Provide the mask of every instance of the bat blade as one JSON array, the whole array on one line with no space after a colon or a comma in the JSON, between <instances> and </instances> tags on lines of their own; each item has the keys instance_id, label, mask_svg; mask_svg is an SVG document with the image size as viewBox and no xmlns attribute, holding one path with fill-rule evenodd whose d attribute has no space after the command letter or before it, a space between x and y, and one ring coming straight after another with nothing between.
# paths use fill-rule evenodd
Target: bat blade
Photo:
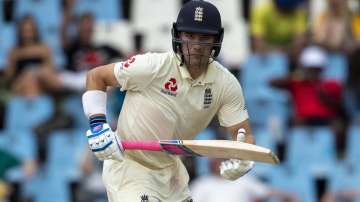
<instances>
[{"instance_id":1,"label":"bat blade","mask_svg":"<svg viewBox=\"0 0 360 202\"><path fill-rule=\"evenodd\" d=\"M249 160L273 164L278 164L279 160L275 154L269 149L264 147L259 146L235 141L225 140L163 140L157 141L122 141L122 145L125 150L139 150L158 151L162 151L166 152L170 154L178 155L191 156L204 156L212 158L224 158L228 159L232 158L245 160Z\"/></svg>"},{"instance_id":2,"label":"bat blade","mask_svg":"<svg viewBox=\"0 0 360 202\"><path fill-rule=\"evenodd\" d=\"M213 158L222 158L231 159L229 158L255 161L273 164L279 164L279 159L270 149L263 147L251 144L234 141L224 140L202 140L198 141L188 140L183 140L182 142L184 146L185 146L192 151L197 154Z\"/></svg>"}]
</instances>

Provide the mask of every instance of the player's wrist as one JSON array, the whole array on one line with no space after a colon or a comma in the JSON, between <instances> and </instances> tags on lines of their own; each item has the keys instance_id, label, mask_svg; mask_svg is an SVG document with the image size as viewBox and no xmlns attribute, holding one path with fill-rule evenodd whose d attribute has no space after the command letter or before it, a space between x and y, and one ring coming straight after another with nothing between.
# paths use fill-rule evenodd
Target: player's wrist
<instances>
[{"instance_id":1,"label":"player's wrist","mask_svg":"<svg viewBox=\"0 0 360 202\"><path fill-rule=\"evenodd\" d=\"M106 92L99 90L89 90L85 92L82 97L83 107L84 112L87 118L91 119L90 118L95 116L102 115L106 116L106 108L107 96Z\"/></svg>"},{"instance_id":2,"label":"player's wrist","mask_svg":"<svg viewBox=\"0 0 360 202\"><path fill-rule=\"evenodd\" d=\"M107 123L106 116L102 114L98 114L98 115L91 116L89 119L89 125L91 129L94 129L96 126L105 124Z\"/></svg>"}]
</instances>

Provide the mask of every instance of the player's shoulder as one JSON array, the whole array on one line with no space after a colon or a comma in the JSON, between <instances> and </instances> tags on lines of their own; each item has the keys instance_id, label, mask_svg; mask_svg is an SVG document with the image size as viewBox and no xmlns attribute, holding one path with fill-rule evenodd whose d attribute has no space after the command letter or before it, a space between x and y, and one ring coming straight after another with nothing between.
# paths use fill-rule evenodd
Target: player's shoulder
<instances>
[{"instance_id":1,"label":"player's shoulder","mask_svg":"<svg viewBox=\"0 0 360 202\"><path fill-rule=\"evenodd\" d=\"M141 54L136 55L136 57L141 57L146 58L151 60L160 61L170 60L171 59L173 55L172 52L168 51L170 52L149 52Z\"/></svg>"},{"instance_id":2,"label":"player's shoulder","mask_svg":"<svg viewBox=\"0 0 360 202\"><path fill-rule=\"evenodd\" d=\"M169 61L171 60L171 54L168 52L158 53L160 52L147 52L145 53L141 53L133 55L127 58L127 59L117 63L116 65L123 66L127 69L131 70L136 71L135 69L142 69L142 70L146 69L150 71L159 70ZM128 68L133 66L137 68Z\"/></svg>"},{"instance_id":3,"label":"player's shoulder","mask_svg":"<svg viewBox=\"0 0 360 202\"><path fill-rule=\"evenodd\" d=\"M140 54L139 54L134 57L139 58L139 60L145 61L148 65L152 66L156 67L155 66L159 68L172 61L173 57L173 54L170 52L146 52L148 53Z\"/></svg>"},{"instance_id":4,"label":"player's shoulder","mask_svg":"<svg viewBox=\"0 0 360 202\"><path fill-rule=\"evenodd\" d=\"M227 69L229 68L227 68L217 61L215 61L211 63L213 71L215 71L216 77L215 81L218 82L225 83L229 83L238 82L237 78Z\"/></svg>"}]
</instances>

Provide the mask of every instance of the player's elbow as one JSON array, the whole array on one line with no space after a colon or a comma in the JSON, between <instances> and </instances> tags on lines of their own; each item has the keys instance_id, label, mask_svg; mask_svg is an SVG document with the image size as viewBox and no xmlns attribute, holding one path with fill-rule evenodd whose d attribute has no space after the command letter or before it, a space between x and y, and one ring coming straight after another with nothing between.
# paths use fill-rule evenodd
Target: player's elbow
<instances>
[{"instance_id":1,"label":"player's elbow","mask_svg":"<svg viewBox=\"0 0 360 202\"><path fill-rule=\"evenodd\" d=\"M87 89L94 89L103 90L105 91L107 86L118 86L118 83L116 77L115 79L114 70L114 66L113 64L109 64L107 65L101 66L94 68L89 71L88 70L86 82Z\"/></svg>"},{"instance_id":2,"label":"player's elbow","mask_svg":"<svg viewBox=\"0 0 360 202\"><path fill-rule=\"evenodd\" d=\"M96 75L95 77L97 71L96 68L92 68L94 69L89 70L86 75L86 82L87 86L90 82L90 81L94 81L96 79Z\"/></svg>"},{"instance_id":3,"label":"player's elbow","mask_svg":"<svg viewBox=\"0 0 360 202\"><path fill-rule=\"evenodd\" d=\"M96 78L96 74L97 76L99 73L99 68L94 68L92 69L87 72L87 77L86 75L87 80L92 80Z\"/></svg>"},{"instance_id":4,"label":"player's elbow","mask_svg":"<svg viewBox=\"0 0 360 202\"><path fill-rule=\"evenodd\" d=\"M106 89L106 85L105 87L102 77L101 68L97 67L98 68L94 68L88 71L86 77L86 86L87 90L92 90L96 89L101 90Z\"/></svg>"}]
</instances>

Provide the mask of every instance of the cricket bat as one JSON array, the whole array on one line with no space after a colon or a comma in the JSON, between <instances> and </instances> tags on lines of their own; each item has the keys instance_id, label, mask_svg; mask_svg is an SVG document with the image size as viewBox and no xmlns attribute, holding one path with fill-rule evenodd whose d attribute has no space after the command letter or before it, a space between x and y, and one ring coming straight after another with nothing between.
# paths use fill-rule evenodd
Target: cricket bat
<instances>
[{"instance_id":1,"label":"cricket bat","mask_svg":"<svg viewBox=\"0 0 360 202\"><path fill-rule=\"evenodd\" d=\"M260 162L272 164L279 164L279 159L270 149L263 147L251 144L236 141L224 140L158 140L140 141L124 140L120 142L122 143L123 150L139 150L156 151L160 151L175 155L194 156L204 156L212 158L238 159L255 161Z\"/></svg>"}]
</instances>

